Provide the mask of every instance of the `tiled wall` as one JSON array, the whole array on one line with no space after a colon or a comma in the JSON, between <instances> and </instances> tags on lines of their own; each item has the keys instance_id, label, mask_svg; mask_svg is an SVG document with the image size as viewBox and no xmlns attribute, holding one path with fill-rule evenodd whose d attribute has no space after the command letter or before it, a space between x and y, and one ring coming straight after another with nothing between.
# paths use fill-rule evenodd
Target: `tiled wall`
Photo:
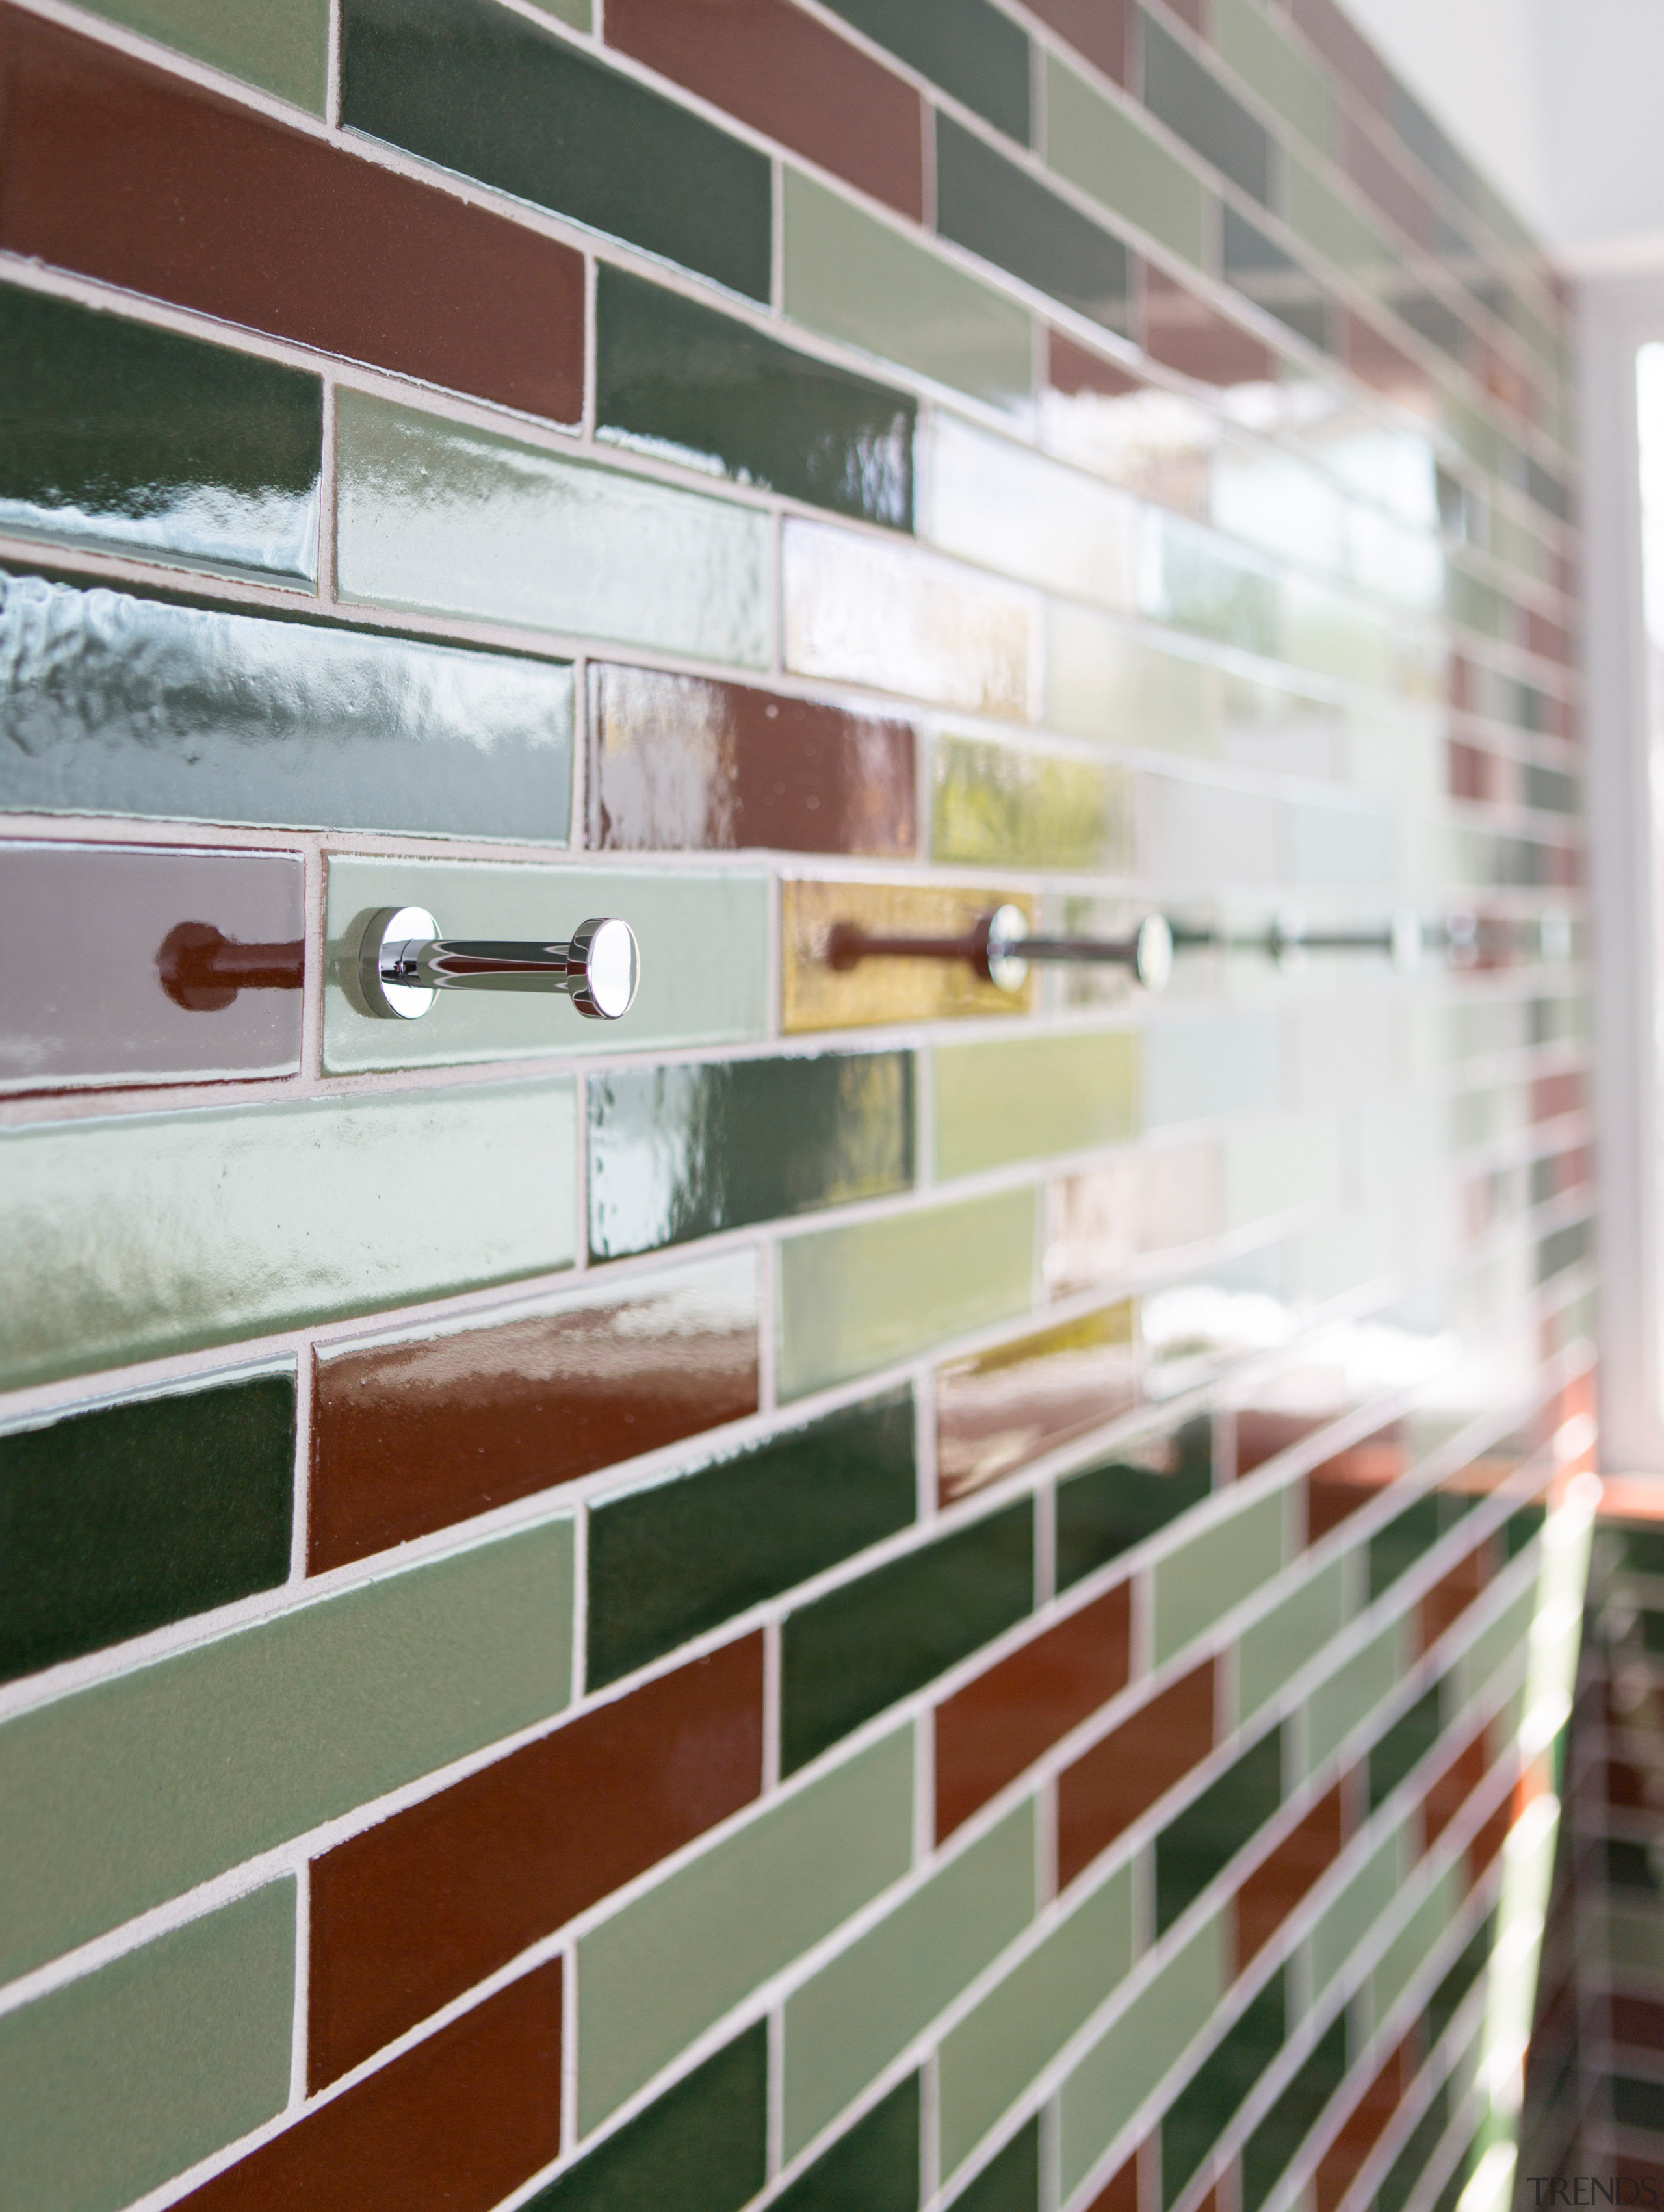
<instances>
[{"instance_id":1,"label":"tiled wall","mask_svg":"<svg viewBox=\"0 0 1664 2212\"><path fill-rule=\"evenodd\" d=\"M1506 2198L1588 1529L1591 1274L1570 414L1563 313L1531 241L1326 0L2 0L0 18L0 2206L686 2212L1477 2212ZM527 994L448 994L419 1024L369 1018L352 963L366 910L414 902L459 937L561 937L588 914L636 927L645 981L616 1028ZM1115 969L1040 972L1009 994L950 963L827 961L832 928L952 935L1003 901L1049 927L1113 933L1158 909L1180 927L1172 987L1150 998ZM1394 912L1417 917L1419 965L1365 945L1271 957L1297 906L1310 932L1380 939Z\"/></svg>"}]
</instances>

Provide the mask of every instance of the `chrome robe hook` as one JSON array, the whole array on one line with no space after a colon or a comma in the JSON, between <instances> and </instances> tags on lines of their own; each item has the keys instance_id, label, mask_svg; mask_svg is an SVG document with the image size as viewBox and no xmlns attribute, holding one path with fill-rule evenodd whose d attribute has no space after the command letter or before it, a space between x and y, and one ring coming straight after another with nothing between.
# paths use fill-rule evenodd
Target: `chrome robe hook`
<instances>
[{"instance_id":1,"label":"chrome robe hook","mask_svg":"<svg viewBox=\"0 0 1664 2212\"><path fill-rule=\"evenodd\" d=\"M639 949L632 929L618 918L588 918L565 943L443 939L435 917L424 908L381 908L369 915L359 939L356 976L364 1005L372 1014L386 1018L417 1018L429 1012L439 991L459 989L554 993L567 995L580 1013L593 1019L617 1019L629 1011L640 981Z\"/></svg>"},{"instance_id":2,"label":"chrome robe hook","mask_svg":"<svg viewBox=\"0 0 1664 2212\"><path fill-rule=\"evenodd\" d=\"M1118 965L1127 969L1147 991L1160 992L1170 977L1173 947L1173 933L1164 916L1150 914L1126 939L1032 937L1022 909L1008 903L982 916L960 937L942 939L871 936L857 924L842 921L832 927L827 943L826 959L835 970L846 971L871 957L917 957L969 963L981 979L1012 993L1022 987L1031 963Z\"/></svg>"}]
</instances>

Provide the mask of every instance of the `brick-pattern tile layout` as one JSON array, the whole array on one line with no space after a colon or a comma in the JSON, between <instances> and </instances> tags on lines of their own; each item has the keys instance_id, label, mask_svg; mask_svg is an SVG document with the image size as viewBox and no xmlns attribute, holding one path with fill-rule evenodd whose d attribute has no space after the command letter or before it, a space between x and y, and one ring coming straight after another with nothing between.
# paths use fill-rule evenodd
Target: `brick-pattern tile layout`
<instances>
[{"instance_id":1,"label":"brick-pattern tile layout","mask_svg":"<svg viewBox=\"0 0 1664 2212\"><path fill-rule=\"evenodd\" d=\"M1593 1528L1592 1139L1570 323L1542 254L1331 0L92 0L0 5L0 2202L36 2212L539 2207L540 2212L1448 2212L1502 2171L1664 2177L1664 2015L1656 1826L1664 1796L1664 1549L1649 1527ZM555 944L609 914L637 933L640 993L615 1024L513 978L382 1019L365 994L367 924L411 906L452 940ZM1039 938L1176 930L1165 994L1116 963L985 975L966 954L1002 905ZM1576 1675L1582 1579L1594 1545L1603 1626ZM1420 916L1422 958L1388 957L1397 914Z\"/></svg>"}]
</instances>

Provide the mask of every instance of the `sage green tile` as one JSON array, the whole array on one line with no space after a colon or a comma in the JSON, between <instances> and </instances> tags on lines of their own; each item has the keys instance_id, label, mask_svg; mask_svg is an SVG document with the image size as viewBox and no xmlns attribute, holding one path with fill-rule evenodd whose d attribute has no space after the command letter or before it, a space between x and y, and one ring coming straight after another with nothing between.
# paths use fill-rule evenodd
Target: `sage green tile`
<instances>
[{"instance_id":1,"label":"sage green tile","mask_svg":"<svg viewBox=\"0 0 1664 2212\"><path fill-rule=\"evenodd\" d=\"M593 27L593 0L533 0L539 11L564 22L582 33L588 33Z\"/></svg>"},{"instance_id":2,"label":"sage green tile","mask_svg":"<svg viewBox=\"0 0 1664 2212\"><path fill-rule=\"evenodd\" d=\"M1400 1829L1377 1844L1318 1918L1308 1938L1312 1999L1316 2000L1398 1895L1406 1871L1405 1835Z\"/></svg>"},{"instance_id":3,"label":"sage green tile","mask_svg":"<svg viewBox=\"0 0 1664 2212\"><path fill-rule=\"evenodd\" d=\"M94 12L321 115L325 110L330 13L328 0L91 0Z\"/></svg>"},{"instance_id":4,"label":"sage green tile","mask_svg":"<svg viewBox=\"0 0 1664 2212\"><path fill-rule=\"evenodd\" d=\"M1124 1030L936 1048L933 1055L936 1170L942 1178L972 1173L1013 1160L1088 1150L1127 1140L1138 1133L1142 1094L1140 1033Z\"/></svg>"},{"instance_id":5,"label":"sage green tile","mask_svg":"<svg viewBox=\"0 0 1664 2212\"><path fill-rule=\"evenodd\" d=\"M1129 613L1136 605L1142 510L1129 493L1074 467L939 412L930 424L924 446L922 535L945 551L1050 590Z\"/></svg>"},{"instance_id":6,"label":"sage green tile","mask_svg":"<svg viewBox=\"0 0 1664 2212\"><path fill-rule=\"evenodd\" d=\"M1268 1496L1253 1498L1162 1558L1154 1571L1154 1655L1158 1665L1281 1571L1288 1556L1289 1496L1281 1488Z\"/></svg>"},{"instance_id":7,"label":"sage green tile","mask_svg":"<svg viewBox=\"0 0 1664 2212\"><path fill-rule=\"evenodd\" d=\"M1388 287L1394 270L1394 256L1387 240L1361 213L1332 188L1319 173L1294 154L1284 153L1286 220L1299 237L1338 268L1371 291L1381 292Z\"/></svg>"},{"instance_id":8,"label":"sage green tile","mask_svg":"<svg viewBox=\"0 0 1664 2212\"><path fill-rule=\"evenodd\" d=\"M783 177L783 307L792 319L999 407L1027 399L1033 383L1032 325L1027 313L789 167Z\"/></svg>"},{"instance_id":9,"label":"sage green tile","mask_svg":"<svg viewBox=\"0 0 1664 2212\"><path fill-rule=\"evenodd\" d=\"M1268 1613L1245 1629L1237 1644L1238 1722L1246 1720L1338 1633L1345 1620L1345 1571L1343 1561L1335 1560L1304 1582Z\"/></svg>"},{"instance_id":10,"label":"sage green tile","mask_svg":"<svg viewBox=\"0 0 1664 2212\"><path fill-rule=\"evenodd\" d=\"M561 1522L334 1595L18 1716L0 1730L0 1976L13 1976L330 1819L561 1709L570 1698L572 1543L570 1524Z\"/></svg>"},{"instance_id":11,"label":"sage green tile","mask_svg":"<svg viewBox=\"0 0 1664 2212\"><path fill-rule=\"evenodd\" d=\"M1374 2021L1381 2024L1454 1921L1466 1896L1466 1865L1460 1861L1446 1869L1385 1948L1371 1976L1370 1987Z\"/></svg>"},{"instance_id":12,"label":"sage green tile","mask_svg":"<svg viewBox=\"0 0 1664 2212\"><path fill-rule=\"evenodd\" d=\"M910 1726L897 1732L734 1832L582 1939L578 1954L579 2132L588 2132L722 2013L908 1870L911 1857L914 1741Z\"/></svg>"},{"instance_id":13,"label":"sage green tile","mask_svg":"<svg viewBox=\"0 0 1664 2212\"><path fill-rule=\"evenodd\" d=\"M948 737L937 743L933 763L932 855L937 861L1080 872L1126 873L1134 866L1134 793L1130 772L1070 757L1033 752L996 743Z\"/></svg>"},{"instance_id":14,"label":"sage green tile","mask_svg":"<svg viewBox=\"0 0 1664 2212\"><path fill-rule=\"evenodd\" d=\"M994 1988L942 2042L937 2057L941 2170L950 2174L1131 1969L1133 1948L1132 1869L1125 1866L1089 1898Z\"/></svg>"},{"instance_id":15,"label":"sage green tile","mask_svg":"<svg viewBox=\"0 0 1664 2212\"><path fill-rule=\"evenodd\" d=\"M954 1336L1027 1311L1032 1304L1036 1232L1035 1195L1021 1190L793 1237L779 1250L780 1343L777 1383L781 1398L793 1398L903 1358Z\"/></svg>"},{"instance_id":16,"label":"sage green tile","mask_svg":"<svg viewBox=\"0 0 1664 2212\"><path fill-rule=\"evenodd\" d=\"M557 1054L564 1056L748 1041L765 1035L769 885L765 874L738 871L640 871L338 857L329 862L327 919L330 945L325 985L325 1060L331 1071L347 1072ZM417 904L432 913L445 934L464 938L540 940L567 938L588 916L619 915L630 923L640 948L641 984L631 1011L615 1022L587 1021L560 994L491 991L444 991L419 1021L390 1021L361 1013L344 979L363 920L377 908ZM698 961L687 956L691 942L722 945L722 957Z\"/></svg>"},{"instance_id":17,"label":"sage green tile","mask_svg":"<svg viewBox=\"0 0 1664 2212\"><path fill-rule=\"evenodd\" d=\"M1110 619L1083 607L1051 603L1046 609L1046 720L1058 732L1118 746L1157 749L1201 757L1216 757L1222 745L1225 699L1223 674L1206 663L1153 646Z\"/></svg>"},{"instance_id":18,"label":"sage green tile","mask_svg":"<svg viewBox=\"0 0 1664 2212\"><path fill-rule=\"evenodd\" d=\"M792 1996L785 2008L783 2052L783 2150L789 2158L835 2117L1032 1919L1035 1902L1035 1808L1028 1802L938 1874Z\"/></svg>"},{"instance_id":19,"label":"sage green tile","mask_svg":"<svg viewBox=\"0 0 1664 2212\"><path fill-rule=\"evenodd\" d=\"M1369 1643L1347 1658L1327 1680L1318 1686L1306 1703L1307 1771L1311 1771L1330 1757L1346 1736L1399 1684L1407 1662L1410 1622L1401 1616L1379 1632Z\"/></svg>"},{"instance_id":20,"label":"sage green tile","mask_svg":"<svg viewBox=\"0 0 1664 2212\"><path fill-rule=\"evenodd\" d=\"M1499 1669L1523 1652L1531 1633L1538 1596L1534 1584L1529 1584L1497 1615L1482 1626L1453 1663L1449 1674L1453 1711L1464 1708Z\"/></svg>"},{"instance_id":21,"label":"sage green tile","mask_svg":"<svg viewBox=\"0 0 1664 2212\"><path fill-rule=\"evenodd\" d=\"M1059 2117L1061 2187L1066 2198L1208 2023L1230 1979L1228 1915L1221 1915L1198 1931L1117 2018L1070 2073L1061 2087Z\"/></svg>"},{"instance_id":22,"label":"sage green tile","mask_svg":"<svg viewBox=\"0 0 1664 2212\"><path fill-rule=\"evenodd\" d=\"M338 394L337 578L342 599L611 640L754 667L767 666L771 653L771 524L765 514L582 462L343 388Z\"/></svg>"},{"instance_id":23,"label":"sage green tile","mask_svg":"<svg viewBox=\"0 0 1664 2212\"><path fill-rule=\"evenodd\" d=\"M1323 153L1332 151L1335 135L1336 101L1329 82L1320 65L1304 54L1254 0L1214 0L1213 40L1221 57L1241 80Z\"/></svg>"},{"instance_id":24,"label":"sage green tile","mask_svg":"<svg viewBox=\"0 0 1664 2212\"><path fill-rule=\"evenodd\" d=\"M0 2139L6 2146L0 2200L30 2212L83 2212L125 2204L277 2113L287 2102L291 2053L296 1948L296 1881L288 1876L148 1943L0 2019Z\"/></svg>"},{"instance_id":25,"label":"sage green tile","mask_svg":"<svg viewBox=\"0 0 1664 2212\"><path fill-rule=\"evenodd\" d=\"M1051 55L1046 64L1046 158L1049 167L1097 199L1112 215L1131 222L1186 259L1200 265L1205 256L1209 193L1193 171L1157 140L1127 111L1112 104Z\"/></svg>"},{"instance_id":26,"label":"sage green tile","mask_svg":"<svg viewBox=\"0 0 1664 2212\"><path fill-rule=\"evenodd\" d=\"M1664 1922L1651 1913L1609 1908L1605 1917L1606 1959L1630 1969L1637 1967L1655 1974L1664 1975Z\"/></svg>"}]
</instances>

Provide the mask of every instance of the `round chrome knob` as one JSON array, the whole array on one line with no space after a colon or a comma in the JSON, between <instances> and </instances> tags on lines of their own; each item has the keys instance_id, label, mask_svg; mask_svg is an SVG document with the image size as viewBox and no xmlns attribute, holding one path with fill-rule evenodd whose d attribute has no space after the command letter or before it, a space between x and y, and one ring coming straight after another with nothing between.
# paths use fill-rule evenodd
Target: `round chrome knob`
<instances>
[{"instance_id":1,"label":"round chrome knob","mask_svg":"<svg viewBox=\"0 0 1664 2212\"><path fill-rule=\"evenodd\" d=\"M1139 983L1150 994L1161 993L1171 977L1174 949L1172 928L1165 916L1152 913L1140 924L1135 939L1134 972Z\"/></svg>"},{"instance_id":2,"label":"round chrome knob","mask_svg":"<svg viewBox=\"0 0 1664 2212\"><path fill-rule=\"evenodd\" d=\"M639 951L634 933L626 922L618 918L590 918L579 927L569 945L569 966L574 972L568 988L570 998L580 1012L591 1018L618 1019L626 1012L634 1000L640 981Z\"/></svg>"}]
</instances>

